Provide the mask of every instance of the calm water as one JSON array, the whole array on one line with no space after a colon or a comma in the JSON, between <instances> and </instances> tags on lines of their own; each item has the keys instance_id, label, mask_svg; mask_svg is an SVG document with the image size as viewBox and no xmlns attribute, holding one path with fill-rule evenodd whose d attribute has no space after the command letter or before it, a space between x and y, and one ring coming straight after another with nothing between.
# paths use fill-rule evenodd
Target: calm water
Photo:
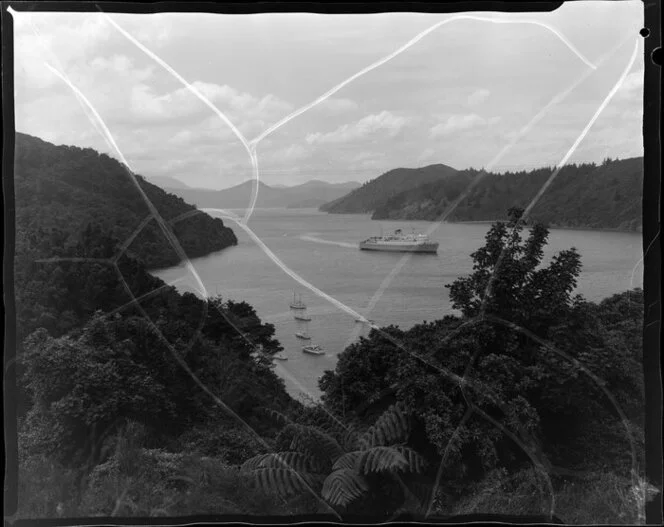
<instances>
[{"instance_id":1,"label":"calm water","mask_svg":"<svg viewBox=\"0 0 664 527\"><path fill-rule=\"evenodd\" d=\"M489 224L442 224L430 237L441 244L437 255L414 254L396 274L395 267L403 254L359 251L356 244L362 239L401 228L423 232L431 226L430 222L374 221L363 215L330 215L313 210L257 209L247 224L269 249L292 271L327 294L380 325L394 324L407 328L424 320L432 321L452 312L447 290L443 286L470 272L472 265L470 254L483 245ZM306 393L316 398L319 394L317 379L326 370L334 368L337 356L349 343L368 332L368 327L355 322L355 318L299 284L264 253L248 234L232 222L224 220L236 233L239 245L192 261L209 294L220 294L225 298L248 301L262 320L273 324L289 361L277 361L276 371L285 379L289 392L296 397ZM593 302L633 287L642 287L642 234L592 231L552 230L545 255L547 259L560 250L576 247L582 257L583 270L576 291ZM182 290L191 290L192 280L183 266L154 272L166 282L183 278L178 285ZM312 337L312 343L320 344L327 352L323 357L301 353L303 343L294 334L305 328ZM289 305L296 290L305 301L312 322L295 321ZM366 310L372 298L380 290L370 314ZM380 285L391 272L394 278L387 287Z\"/></svg>"}]
</instances>

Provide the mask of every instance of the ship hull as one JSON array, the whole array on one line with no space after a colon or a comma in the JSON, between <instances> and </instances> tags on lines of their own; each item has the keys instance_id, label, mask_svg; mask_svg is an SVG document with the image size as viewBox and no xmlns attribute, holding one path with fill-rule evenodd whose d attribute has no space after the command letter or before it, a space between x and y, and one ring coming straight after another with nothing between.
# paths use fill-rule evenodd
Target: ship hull
<instances>
[{"instance_id":1,"label":"ship hull","mask_svg":"<svg viewBox=\"0 0 664 527\"><path fill-rule=\"evenodd\" d=\"M360 250L387 252L402 252L423 253L436 254L438 249L438 243L410 244L386 243L381 244L361 242L359 245Z\"/></svg>"}]
</instances>

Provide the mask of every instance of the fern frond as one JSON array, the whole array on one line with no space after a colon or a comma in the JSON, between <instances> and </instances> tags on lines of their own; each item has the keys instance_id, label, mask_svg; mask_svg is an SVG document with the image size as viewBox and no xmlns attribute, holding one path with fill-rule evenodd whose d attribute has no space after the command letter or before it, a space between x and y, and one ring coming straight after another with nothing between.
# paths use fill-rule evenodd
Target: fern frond
<instances>
[{"instance_id":1,"label":"fern frond","mask_svg":"<svg viewBox=\"0 0 664 527\"><path fill-rule=\"evenodd\" d=\"M409 472L414 472L421 473L426 469L427 463L424 457L414 450L414 449L401 445L394 447L394 448L403 455L406 460L408 464L407 468Z\"/></svg>"},{"instance_id":2,"label":"fern frond","mask_svg":"<svg viewBox=\"0 0 664 527\"><path fill-rule=\"evenodd\" d=\"M399 442L405 442L410 432L410 421L409 416L403 403L399 402L387 409L360 439L360 444L363 449L372 448L378 446L385 446Z\"/></svg>"},{"instance_id":3,"label":"fern frond","mask_svg":"<svg viewBox=\"0 0 664 527\"><path fill-rule=\"evenodd\" d=\"M359 449L361 436L356 430L352 428L348 428L343 435L341 439L343 448L347 451L354 451Z\"/></svg>"},{"instance_id":4,"label":"fern frond","mask_svg":"<svg viewBox=\"0 0 664 527\"><path fill-rule=\"evenodd\" d=\"M308 487L316 483L309 474L296 472L291 470L279 468L261 468L253 472L255 484L264 492L275 492L285 497L290 496L308 491Z\"/></svg>"},{"instance_id":5,"label":"fern frond","mask_svg":"<svg viewBox=\"0 0 664 527\"><path fill-rule=\"evenodd\" d=\"M322 465L310 456L300 452L281 452L277 453L263 454L254 457L246 461L242 466L242 470L256 470L262 468L280 468L292 470L299 472L318 472L324 469Z\"/></svg>"},{"instance_id":6,"label":"fern frond","mask_svg":"<svg viewBox=\"0 0 664 527\"><path fill-rule=\"evenodd\" d=\"M347 453L337 459L333 465L332 470L342 469L355 470L358 460L360 456L360 452L355 451Z\"/></svg>"},{"instance_id":7,"label":"fern frond","mask_svg":"<svg viewBox=\"0 0 664 527\"><path fill-rule=\"evenodd\" d=\"M308 454L325 466L329 466L337 459L344 454L344 450L332 436L314 427L297 425L297 431L290 445L290 450L302 452Z\"/></svg>"},{"instance_id":8,"label":"fern frond","mask_svg":"<svg viewBox=\"0 0 664 527\"><path fill-rule=\"evenodd\" d=\"M359 497L369 489L368 485L365 479L359 474L352 470L341 468L334 471L328 476L324 482L322 490L322 497L331 504L344 507Z\"/></svg>"},{"instance_id":9,"label":"fern frond","mask_svg":"<svg viewBox=\"0 0 664 527\"><path fill-rule=\"evenodd\" d=\"M366 474L374 472L393 471L403 470L408 468L408 462L404 455L393 447L383 446L378 446L370 449L361 451L357 464L357 470L362 474Z\"/></svg>"},{"instance_id":10,"label":"fern frond","mask_svg":"<svg viewBox=\"0 0 664 527\"><path fill-rule=\"evenodd\" d=\"M256 469L261 468L261 464L268 454L259 454L245 461L241 466L241 471L251 471Z\"/></svg>"}]
</instances>

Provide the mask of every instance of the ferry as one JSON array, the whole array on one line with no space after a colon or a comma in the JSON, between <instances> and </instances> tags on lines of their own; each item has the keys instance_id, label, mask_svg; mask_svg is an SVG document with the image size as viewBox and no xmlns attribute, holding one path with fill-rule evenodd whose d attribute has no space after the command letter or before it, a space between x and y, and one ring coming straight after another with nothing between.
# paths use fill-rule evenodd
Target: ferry
<instances>
[{"instance_id":1,"label":"ferry","mask_svg":"<svg viewBox=\"0 0 664 527\"><path fill-rule=\"evenodd\" d=\"M430 240L426 235L420 234L403 234L402 229L397 229L393 234L384 236L373 236L359 243L360 250L386 251L389 252L405 252L428 253L436 254L438 249L439 244Z\"/></svg>"},{"instance_id":2,"label":"ferry","mask_svg":"<svg viewBox=\"0 0 664 527\"><path fill-rule=\"evenodd\" d=\"M304 346L302 349L303 352L315 355L324 355L324 350L318 345L307 345L309 346Z\"/></svg>"}]
</instances>

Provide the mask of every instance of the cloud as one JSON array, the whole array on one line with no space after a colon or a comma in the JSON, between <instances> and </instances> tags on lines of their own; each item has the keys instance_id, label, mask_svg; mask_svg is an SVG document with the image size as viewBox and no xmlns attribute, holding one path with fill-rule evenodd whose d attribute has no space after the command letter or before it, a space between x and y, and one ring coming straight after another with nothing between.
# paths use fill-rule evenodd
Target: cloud
<instances>
[{"instance_id":1,"label":"cloud","mask_svg":"<svg viewBox=\"0 0 664 527\"><path fill-rule=\"evenodd\" d=\"M487 99L491 92L486 89L478 89L469 96L467 101L469 106L477 106L483 102Z\"/></svg>"},{"instance_id":2,"label":"cloud","mask_svg":"<svg viewBox=\"0 0 664 527\"><path fill-rule=\"evenodd\" d=\"M372 114L352 124L346 124L341 126L332 132L324 134L318 132L307 135L305 140L310 144L337 144L360 140L370 137L392 138L396 136L406 124L407 120L403 117L395 115L388 111L383 111L378 114Z\"/></svg>"},{"instance_id":3,"label":"cloud","mask_svg":"<svg viewBox=\"0 0 664 527\"><path fill-rule=\"evenodd\" d=\"M438 124L431 128L429 137L434 138L448 136L461 131L467 131L473 129L486 127L488 125L496 124L500 119L500 117L494 117L487 120L474 113L469 114L459 114L448 117L446 121Z\"/></svg>"},{"instance_id":4,"label":"cloud","mask_svg":"<svg viewBox=\"0 0 664 527\"><path fill-rule=\"evenodd\" d=\"M228 117L244 134L257 133L263 129L268 121L277 119L292 110L292 105L270 94L260 98L225 85L195 81L191 85ZM167 122L175 120L184 120L191 121L211 113L211 110L186 87L158 96L151 87L140 82L132 87L130 109L135 118L142 121L156 121ZM222 122L217 116L212 116L212 120L218 125Z\"/></svg>"},{"instance_id":5,"label":"cloud","mask_svg":"<svg viewBox=\"0 0 664 527\"><path fill-rule=\"evenodd\" d=\"M644 85L644 70L642 69L627 75L624 81L616 93L615 98L618 100L633 100L641 103L643 95Z\"/></svg>"},{"instance_id":6,"label":"cloud","mask_svg":"<svg viewBox=\"0 0 664 527\"><path fill-rule=\"evenodd\" d=\"M310 150L301 145L297 144L293 144L287 147L272 152L268 152L262 156L262 161L268 163L290 163L304 159L310 156Z\"/></svg>"}]
</instances>

